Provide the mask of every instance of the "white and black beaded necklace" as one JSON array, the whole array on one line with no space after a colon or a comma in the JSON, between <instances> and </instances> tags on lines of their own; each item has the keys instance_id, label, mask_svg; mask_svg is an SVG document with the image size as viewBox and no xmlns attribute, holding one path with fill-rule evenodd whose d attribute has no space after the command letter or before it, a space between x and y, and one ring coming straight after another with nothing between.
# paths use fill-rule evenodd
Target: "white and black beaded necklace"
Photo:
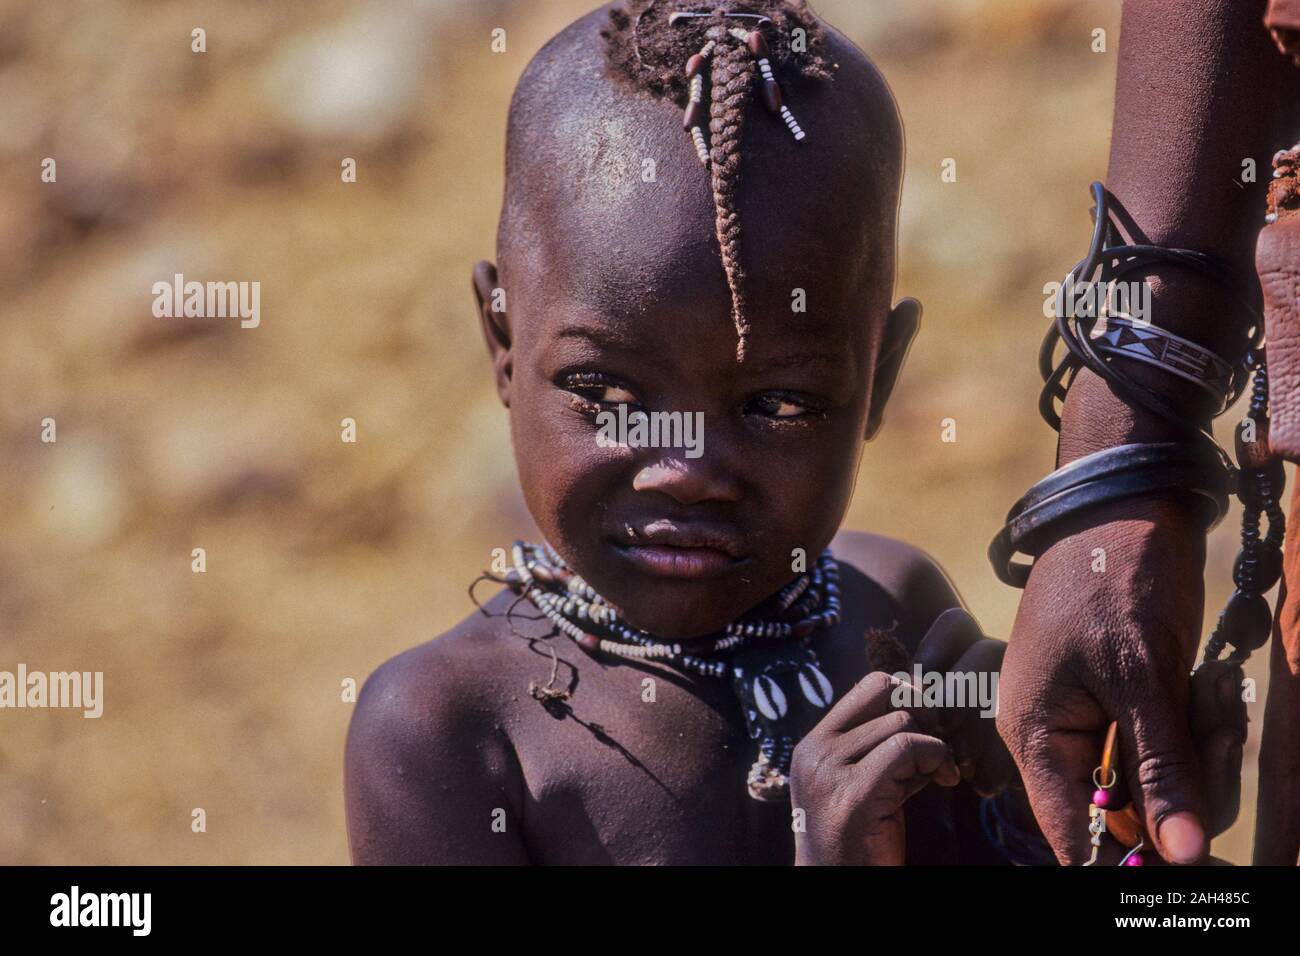
<instances>
[{"instance_id":1,"label":"white and black beaded necklace","mask_svg":"<svg viewBox=\"0 0 1300 956\"><path fill-rule=\"evenodd\" d=\"M788 778L794 746L834 700L832 688L809 644L816 634L836 624L840 617L839 571L829 549L821 555L813 569L800 575L761 607L775 610L772 617L749 614L729 624L706 648L688 654L679 643L665 642L622 621L618 613L547 544L537 546L518 541L512 547L513 566L504 578L511 590L527 599L559 630L590 655L657 661L708 677L729 679L739 700L750 738L759 741L759 751L746 780L749 796L761 801L783 800L788 791Z\"/></svg>"}]
</instances>

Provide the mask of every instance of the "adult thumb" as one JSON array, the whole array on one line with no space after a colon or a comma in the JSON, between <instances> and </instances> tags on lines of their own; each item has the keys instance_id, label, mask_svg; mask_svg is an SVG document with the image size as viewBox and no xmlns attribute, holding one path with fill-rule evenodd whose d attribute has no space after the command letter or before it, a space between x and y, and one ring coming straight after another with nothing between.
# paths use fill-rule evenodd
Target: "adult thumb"
<instances>
[{"instance_id":1,"label":"adult thumb","mask_svg":"<svg viewBox=\"0 0 1300 956\"><path fill-rule=\"evenodd\" d=\"M1207 804L1200 778L1199 765L1187 717L1186 680L1177 693L1171 688L1162 693L1156 689L1119 718L1121 733L1126 739L1125 754L1122 758L1128 785L1157 850L1166 861L1177 864L1196 864L1207 858L1209 844L1206 828ZM1125 735L1126 724L1132 731Z\"/></svg>"}]
</instances>

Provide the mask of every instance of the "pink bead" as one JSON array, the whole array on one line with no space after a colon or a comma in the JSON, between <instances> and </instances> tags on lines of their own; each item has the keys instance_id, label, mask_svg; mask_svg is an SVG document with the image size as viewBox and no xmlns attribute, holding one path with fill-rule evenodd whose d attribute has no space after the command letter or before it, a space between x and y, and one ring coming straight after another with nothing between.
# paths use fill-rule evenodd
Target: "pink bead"
<instances>
[{"instance_id":1,"label":"pink bead","mask_svg":"<svg viewBox=\"0 0 1300 956\"><path fill-rule=\"evenodd\" d=\"M1101 808L1105 808L1109 805L1110 799L1110 794L1105 790L1099 789L1094 791L1092 798L1092 802L1097 806Z\"/></svg>"},{"instance_id":2,"label":"pink bead","mask_svg":"<svg viewBox=\"0 0 1300 956\"><path fill-rule=\"evenodd\" d=\"M1124 862L1126 866L1144 866L1144 860L1140 853L1135 853Z\"/></svg>"}]
</instances>

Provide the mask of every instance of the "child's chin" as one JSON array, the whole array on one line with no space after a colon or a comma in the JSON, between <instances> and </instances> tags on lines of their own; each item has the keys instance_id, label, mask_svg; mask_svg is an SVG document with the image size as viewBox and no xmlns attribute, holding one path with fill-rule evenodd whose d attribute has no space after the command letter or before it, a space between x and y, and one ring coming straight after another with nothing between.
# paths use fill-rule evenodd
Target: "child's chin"
<instances>
[{"instance_id":1,"label":"child's chin","mask_svg":"<svg viewBox=\"0 0 1300 956\"><path fill-rule=\"evenodd\" d=\"M629 555L626 548L612 547L602 553L584 577L616 608L625 622L662 640L677 641L717 634L768 593L754 593L755 581L761 569L755 567L753 559L727 559L716 567L705 564L666 567L662 560L641 561Z\"/></svg>"},{"instance_id":2,"label":"child's chin","mask_svg":"<svg viewBox=\"0 0 1300 956\"><path fill-rule=\"evenodd\" d=\"M737 597L735 589L713 583L711 588L702 587L703 582L695 582L685 585L681 582L669 582L660 580L638 589L634 600L620 606L621 617L629 624L664 641L683 641L715 634L721 631L744 611L745 607L734 607Z\"/></svg>"}]
</instances>

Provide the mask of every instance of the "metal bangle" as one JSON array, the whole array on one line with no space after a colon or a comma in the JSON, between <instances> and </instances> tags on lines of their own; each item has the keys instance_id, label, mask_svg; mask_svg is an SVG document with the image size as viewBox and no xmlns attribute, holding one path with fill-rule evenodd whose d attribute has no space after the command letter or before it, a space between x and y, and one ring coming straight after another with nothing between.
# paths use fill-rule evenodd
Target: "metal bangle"
<instances>
[{"instance_id":1,"label":"metal bangle","mask_svg":"<svg viewBox=\"0 0 1300 956\"><path fill-rule=\"evenodd\" d=\"M1029 490L1009 512L1004 527L989 545L988 556L1000 581L1016 587L1024 587L1033 565L1012 560L1017 553L1035 555L1040 551L1046 531L1064 519L1106 503L1140 495L1166 491L1188 493L1201 501L1200 519L1207 531L1225 515L1233 478L1228 470L1198 447L1178 442L1123 445L1083 457L1052 473Z\"/></svg>"}]
</instances>

